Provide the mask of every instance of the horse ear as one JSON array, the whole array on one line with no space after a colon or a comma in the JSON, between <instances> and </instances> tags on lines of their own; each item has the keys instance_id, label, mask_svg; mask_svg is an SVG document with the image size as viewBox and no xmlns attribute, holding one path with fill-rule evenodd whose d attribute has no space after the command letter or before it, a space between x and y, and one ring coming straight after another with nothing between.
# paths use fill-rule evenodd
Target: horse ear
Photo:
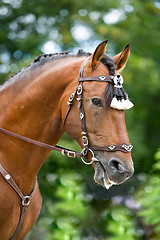
<instances>
[{"instance_id":1,"label":"horse ear","mask_svg":"<svg viewBox=\"0 0 160 240\"><path fill-rule=\"evenodd\" d=\"M127 45L123 51L113 57L114 63L115 61L116 69L118 71L122 70L125 66L127 62L130 52L129 48L129 44L127 44Z\"/></svg>"},{"instance_id":2,"label":"horse ear","mask_svg":"<svg viewBox=\"0 0 160 240\"><path fill-rule=\"evenodd\" d=\"M91 56L91 61L92 59L91 65L93 69L98 63L99 63L103 56L105 52L106 48L106 47L108 40L104 40L106 41L101 42L97 47L93 54Z\"/></svg>"}]
</instances>

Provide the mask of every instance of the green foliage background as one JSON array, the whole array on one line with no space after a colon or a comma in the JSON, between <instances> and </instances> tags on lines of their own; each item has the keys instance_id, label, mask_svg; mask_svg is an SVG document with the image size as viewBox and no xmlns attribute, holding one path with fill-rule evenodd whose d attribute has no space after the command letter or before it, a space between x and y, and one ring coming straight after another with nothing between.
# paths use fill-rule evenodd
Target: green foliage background
<instances>
[{"instance_id":1,"label":"green foliage background","mask_svg":"<svg viewBox=\"0 0 160 240\"><path fill-rule=\"evenodd\" d=\"M37 56L45 52L45 42L54 43L55 51L71 50L76 51L79 47L87 51L90 46L95 47L100 41L105 39L109 40L107 51L110 56L119 53L129 42L131 53L129 60L123 74L125 81L125 89L136 106L126 113L126 122L131 142L134 146L133 155L135 166L135 175L123 185L113 187L108 191L97 185L93 182L93 169L84 165L77 159L69 159L53 151L43 166L38 177L43 198L43 207L39 218L35 226L26 239L31 240L41 239L50 240L85 240L89 239L118 240L133 240L160 239L160 177L160 126L159 122L160 116L160 109L159 104L160 82L159 78L160 70L159 64L160 60L160 2L151 0L119 0L109 1L95 0L82 1L64 0L59 1L53 0L0 0L0 80L1 84L10 76L29 64ZM78 149L77 144L65 134L60 141L62 145ZM76 38L75 29L81 31L82 27L87 30L86 35L81 38Z\"/></svg>"}]
</instances>

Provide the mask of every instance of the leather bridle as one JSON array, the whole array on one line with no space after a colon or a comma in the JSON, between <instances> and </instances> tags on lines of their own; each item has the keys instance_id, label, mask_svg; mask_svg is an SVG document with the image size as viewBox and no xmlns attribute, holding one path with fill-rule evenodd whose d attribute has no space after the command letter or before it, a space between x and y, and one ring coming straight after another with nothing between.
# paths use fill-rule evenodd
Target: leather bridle
<instances>
[{"instance_id":1,"label":"leather bridle","mask_svg":"<svg viewBox=\"0 0 160 240\"><path fill-rule=\"evenodd\" d=\"M72 93L69 99L68 104L68 108L64 117L63 124L65 124L67 118L72 106L74 100L77 95L78 106L82 132L81 131L82 138L82 142L84 147L81 152L76 151L63 147L57 145L53 146L39 141L34 140L7 130L3 128L0 128L0 132L2 133L21 140L35 145L60 152L64 155L66 155L73 158L77 157L81 157L81 159L85 164L89 165L96 161L101 161L95 157L94 151L104 151L111 152L120 151L126 153L131 152L133 147L131 144L123 143L116 145L113 144L105 146L90 146L89 141L87 134L85 112L83 102L83 82L97 81L102 82L108 82L114 85L114 75L106 76L103 75L101 76L83 77L83 68L84 62L88 59L86 58L81 65L79 73L78 85L74 93ZM20 229L22 225L24 218L26 210L35 191L37 184L37 180L35 186L30 195L24 196L15 182L10 173L9 174L0 163L0 172L3 177L8 184L12 187L21 199L21 209L19 222L15 232L10 239L11 240L16 236ZM88 153L90 152L92 156L90 162L86 162L83 158L87 159Z\"/></svg>"},{"instance_id":2,"label":"leather bridle","mask_svg":"<svg viewBox=\"0 0 160 240\"><path fill-rule=\"evenodd\" d=\"M64 119L64 125L65 123L72 106L74 100L76 95L78 96L77 98L79 111L79 115L80 119L82 132L81 133L82 137L82 141L84 148L82 149L81 156L82 154L81 159L85 164L89 165L93 163L95 161L99 161L95 156L94 151L105 151L110 152L121 151L127 153L132 151L133 146L130 144L125 143L121 143L117 145L111 144L113 145L101 146L90 146L89 144L89 140L87 134L86 124L86 120L83 102L83 82L97 81L100 82L108 82L114 85L114 81L113 81L115 76L112 75L108 76L104 76L104 75L88 77L83 77L83 68L85 61L89 58L87 58L82 62L79 73L78 85L74 93L72 93L69 99L68 104L69 105L66 113ZM89 151L92 155L92 159L90 162L86 162L84 159L87 155Z\"/></svg>"}]
</instances>

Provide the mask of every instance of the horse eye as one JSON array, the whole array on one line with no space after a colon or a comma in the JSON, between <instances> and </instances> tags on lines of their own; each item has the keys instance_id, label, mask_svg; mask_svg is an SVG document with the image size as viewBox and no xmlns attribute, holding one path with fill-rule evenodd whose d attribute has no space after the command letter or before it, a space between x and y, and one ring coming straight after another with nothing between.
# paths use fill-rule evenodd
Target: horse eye
<instances>
[{"instance_id":1,"label":"horse eye","mask_svg":"<svg viewBox=\"0 0 160 240\"><path fill-rule=\"evenodd\" d=\"M97 98L92 98L92 102L95 106L99 107L103 107L103 103L102 103L101 99Z\"/></svg>"}]
</instances>

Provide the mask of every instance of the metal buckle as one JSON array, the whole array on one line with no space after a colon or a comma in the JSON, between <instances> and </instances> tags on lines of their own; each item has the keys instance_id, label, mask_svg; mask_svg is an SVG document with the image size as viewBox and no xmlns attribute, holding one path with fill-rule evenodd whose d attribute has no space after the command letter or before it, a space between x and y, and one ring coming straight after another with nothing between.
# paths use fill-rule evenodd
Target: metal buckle
<instances>
[{"instance_id":1,"label":"metal buckle","mask_svg":"<svg viewBox=\"0 0 160 240\"><path fill-rule=\"evenodd\" d=\"M63 154L61 155L68 155L66 156L71 157L75 158L76 157L76 153L72 151L68 151L67 149L62 149L61 153ZM65 152L66 150L66 154Z\"/></svg>"},{"instance_id":2,"label":"metal buckle","mask_svg":"<svg viewBox=\"0 0 160 240\"><path fill-rule=\"evenodd\" d=\"M86 146L88 145L88 140L87 136L82 136L83 145Z\"/></svg>"},{"instance_id":3,"label":"metal buckle","mask_svg":"<svg viewBox=\"0 0 160 240\"><path fill-rule=\"evenodd\" d=\"M76 157L76 153L72 151L68 151L67 154L68 158L69 157L75 158Z\"/></svg>"},{"instance_id":4,"label":"metal buckle","mask_svg":"<svg viewBox=\"0 0 160 240\"><path fill-rule=\"evenodd\" d=\"M24 199L22 201L22 205L24 206L28 206L30 203L30 196L24 196Z\"/></svg>"},{"instance_id":5,"label":"metal buckle","mask_svg":"<svg viewBox=\"0 0 160 240\"><path fill-rule=\"evenodd\" d=\"M63 148L61 152L63 156L64 154L65 156L65 150Z\"/></svg>"}]
</instances>

